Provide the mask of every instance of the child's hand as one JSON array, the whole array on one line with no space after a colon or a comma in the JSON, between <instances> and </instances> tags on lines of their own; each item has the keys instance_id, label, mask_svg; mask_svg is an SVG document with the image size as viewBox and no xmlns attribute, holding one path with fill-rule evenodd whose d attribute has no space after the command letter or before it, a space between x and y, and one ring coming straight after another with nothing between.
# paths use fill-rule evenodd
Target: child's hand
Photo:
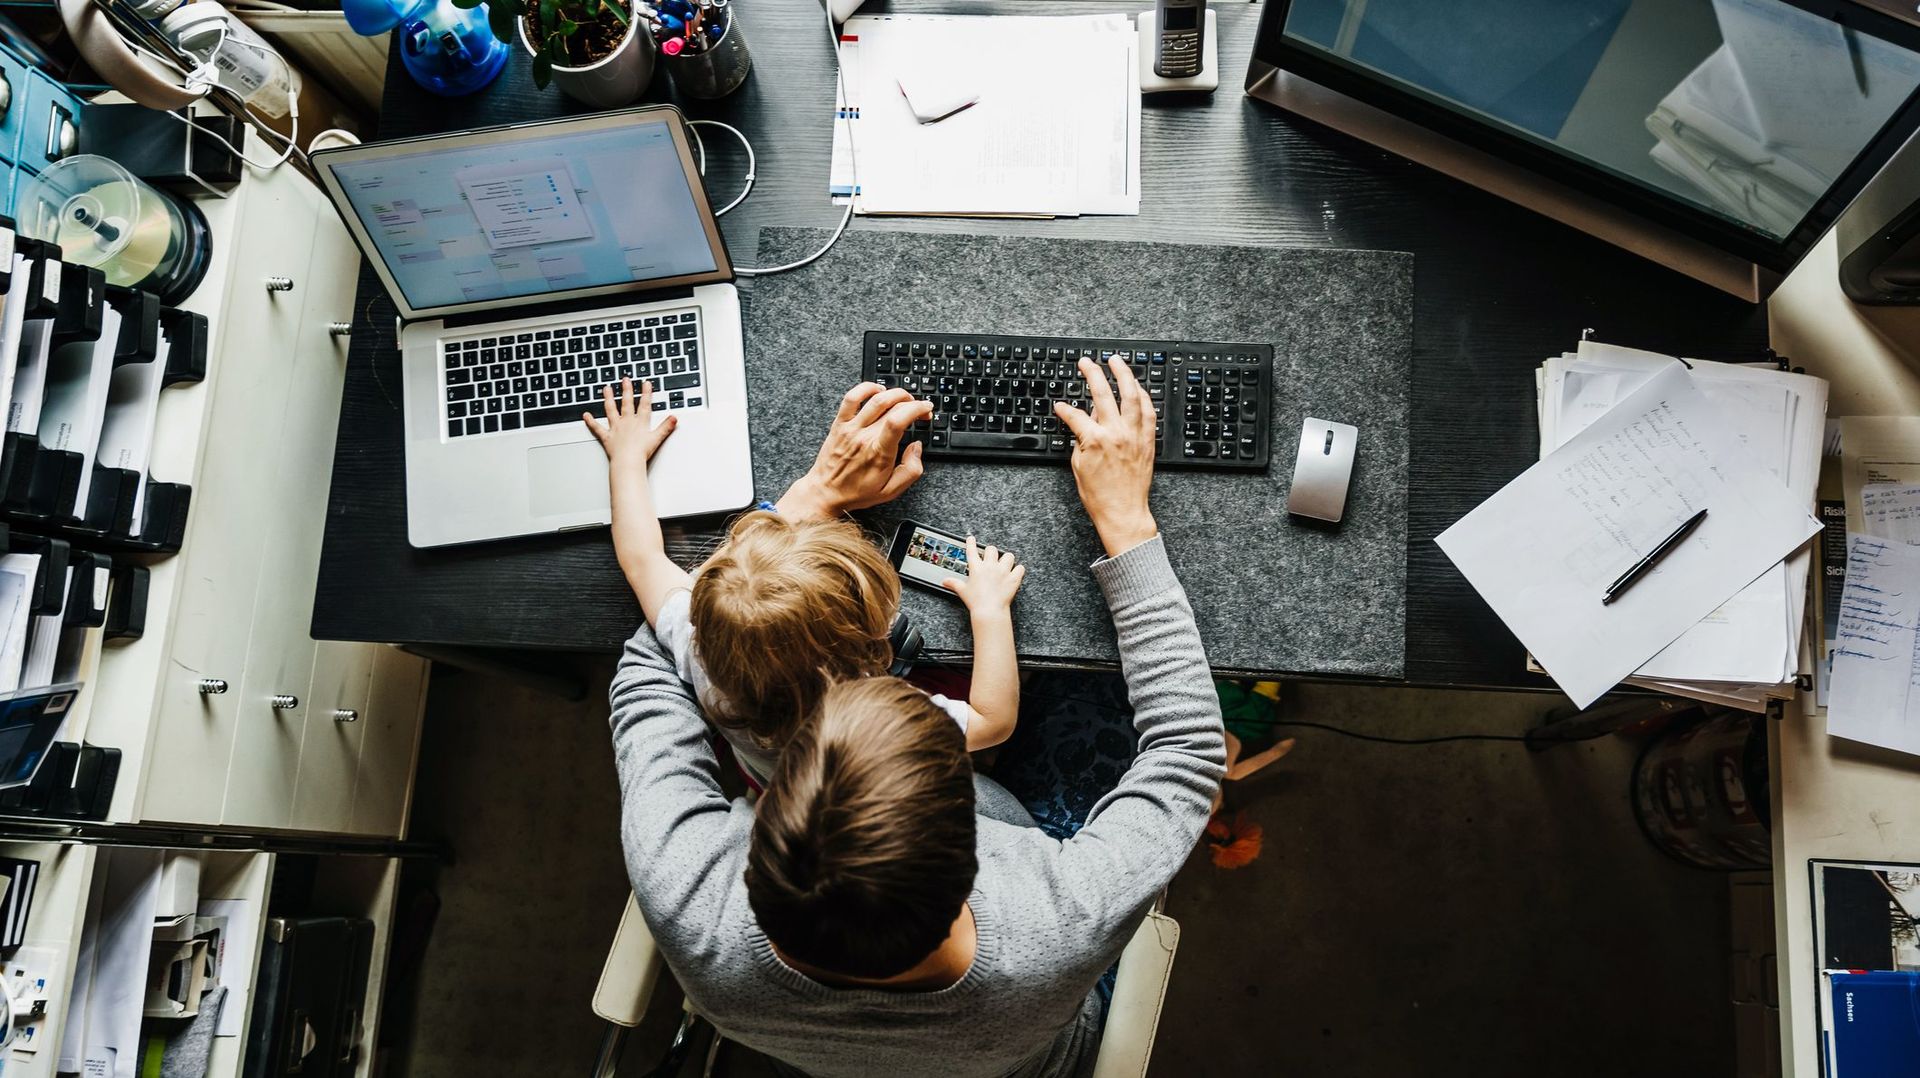
<instances>
[{"instance_id":1,"label":"child's hand","mask_svg":"<svg viewBox=\"0 0 1920 1078\"><path fill-rule=\"evenodd\" d=\"M638 466L644 475L645 464L677 426L677 416L670 413L657 426L651 422L652 381L643 382L638 403L634 399L632 379L622 378L620 396L617 401L611 384L603 387L605 418L597 420L589 413L583 413L582 419L606 452L613 468Z\"/></svg>"},{"instance_id":2,"label":"child's hand","mask_svg":"<svg viewBox=\"0 0 1920 1078\"><path fill-rule=\"evenodd\" d=\"M943 587L957 594L973 614L1010 610L1012 601L1024 578L1026 570L1011 553L1002 552L992 545L980 550L972 537L966 539L969 573L964 581L950 578L943 581Z\"/></svg>"}]
</instances>

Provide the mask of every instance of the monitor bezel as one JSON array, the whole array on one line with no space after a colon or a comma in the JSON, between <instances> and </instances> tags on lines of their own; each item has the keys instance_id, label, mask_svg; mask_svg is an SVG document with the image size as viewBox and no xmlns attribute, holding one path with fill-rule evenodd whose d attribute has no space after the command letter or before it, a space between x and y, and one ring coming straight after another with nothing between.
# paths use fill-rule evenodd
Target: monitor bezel
<instances>
[{"instance_id":1,"label":"monitor bezel","mask_svg":"<svg viewBox=\"0 0 1920 1078\"><path fill-rule=\"evenodd\" d=\"M1920 126L1920 88L1916 88L1789 234L1779 240L1567 155L1527 138L1337 61L1283 33L1293 0L1269 0L1262 14L1253 51L1254 60L1297 75L1346 96L1623 209L1647 221L1782 274L1788 273L1824 234L1870 180ZM1847 0L1775 0L1842 24L1847 28L1920 54L1920 28Z\"/></svg>"},{"instance_id":2,"label":"monitor bezel","mask_svg":"<svg viewBox=\"0 0 1920 1078\"><path fill-rule=\"evenodd\" d=\"M683 115L672 105L654 105L603 113L491 127L314 151L309 158L334 208L406 321L498 311L504 312L590 298L619 296L733 281L734 273L729 254L695 161ZM409 301L334 172L338 165L371 161L441 149L522 144L563 130L570 134L614 129L663 121L672 139L714 260L713 271L444 305L416 308Z\"/></svg>"}]
</instances>

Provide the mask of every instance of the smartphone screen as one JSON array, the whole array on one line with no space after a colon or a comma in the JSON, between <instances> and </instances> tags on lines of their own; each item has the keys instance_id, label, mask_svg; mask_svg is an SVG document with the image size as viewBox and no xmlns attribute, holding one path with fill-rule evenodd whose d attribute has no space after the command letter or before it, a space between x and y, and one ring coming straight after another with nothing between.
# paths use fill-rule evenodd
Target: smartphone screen
<instances>
[{"instance_id":1,"label":"smartphone screen","mask_svg":"<svg viewBox=\"0 0 1920 1078\"><path fill-rule=\"evenodd\" d=\"M901 576L938 589L946 579L964 580L968 575L967 554L963 541L914 524L898 562Z\"/></svg>"}]
</instances>

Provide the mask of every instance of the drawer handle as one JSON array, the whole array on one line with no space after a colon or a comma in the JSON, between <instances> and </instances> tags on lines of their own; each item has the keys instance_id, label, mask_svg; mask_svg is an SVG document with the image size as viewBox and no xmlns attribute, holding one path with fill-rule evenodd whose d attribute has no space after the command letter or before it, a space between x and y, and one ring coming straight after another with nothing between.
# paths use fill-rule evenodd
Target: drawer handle
<instances>
[{"instance_id":1,"label":"drawer handle","mask_svg":"<svg viewBox=\"0 0 1920 1078\"><path fill-rule=\"evenodd\" d=\"M336 722L345 723L349 723L357 721L359 717L356 709L347 709L343 708L333 710L333 717Z\"/></svg>"},{"instance_id":2,"label":"drawer handle","mask_svg":"<svg viewBox=\"0 0 1920 1078\"><path fill-rule=\"evenodd\" d=\"M292 710L299 706L298 698L290 694L277 694L270 697L269 703L271 708L275 710Z\"/></svg>"},{"instance_id":3,"label":"drawer handle","mask_svg":"<svg viewBox=\"0 0 1920 1078\"><path fill-rule=\"evenodd\" d=\"M209 678L198 679L196 685L197 691L203 695L217 695L227 693L229 686L225 679Z\"/></svg>"},{"instance_id":4,"label":"drawer handle","mask_svg":"<svg viewBox=\"0 0 1920 1078\"><path fill-rule=\"evenodd\" d=\"M344 321L334 321L329 324L328 334L333 338L349 337L352 330L352 323Z\"/></svg>"},{"instance_id":5,"label":"drawer handle","mask_svg":"<svg viewBox=\"0 0 1920 1078\"><path fill-rule=\"evenodd\" d=\"M265 287L268 292L287 292L293 290L295 281L290 277L274 275L265 277Z\"/></svg>"}]
</instances>

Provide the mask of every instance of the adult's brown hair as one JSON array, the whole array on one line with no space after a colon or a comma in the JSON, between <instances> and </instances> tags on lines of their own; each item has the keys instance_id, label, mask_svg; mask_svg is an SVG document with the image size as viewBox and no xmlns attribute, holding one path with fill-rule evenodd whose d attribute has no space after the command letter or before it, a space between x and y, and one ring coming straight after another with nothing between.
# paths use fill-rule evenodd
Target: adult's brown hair
<instances>
[{"instance_id":1,"label":"adult's brown hair","mask_svg":"<svg viewBox=\"0 0 1920 1078\"><path fill-rule=\"evenodd\" d=\"M972 769L960 727L923 692L895 677L874 677L836 684L823 695L817 714L793 735L756 810L744 884L761 929L784 954L816 969L858 978L886 978L905 972L932 954L946 939L971 890L977 870Z\"/></svg>"}]
</instances>

